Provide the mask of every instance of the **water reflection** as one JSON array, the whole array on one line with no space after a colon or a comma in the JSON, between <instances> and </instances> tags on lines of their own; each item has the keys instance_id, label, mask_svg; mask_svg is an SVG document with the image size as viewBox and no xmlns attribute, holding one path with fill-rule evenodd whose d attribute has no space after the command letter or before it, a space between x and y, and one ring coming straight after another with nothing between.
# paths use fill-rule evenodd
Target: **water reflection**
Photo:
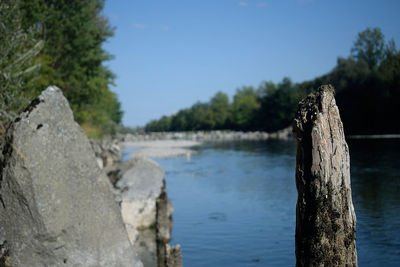
<instances>
[{"instance_id":1,"label":"water reflection","mask_svg":"<svg viewBox=\"0 0 400 267\"><path fill-rule=\"evenodd\" d=\"M297 197L294 176L296 143L292 141L271 140L266 142L242 142L210 143L198 148L196 153L189 162L184 158L158 160L167 172L167 189L175 210L174 217L175 223L172 234L172 243L181 243L183 251L183 265L188 266L295 266L294 246L295 208ZM400 140L350 140L351 167L353 200L357 217L357 242L359 266L400 266Z\"/></svg>"},{"instance_id":2,"label":"water reflection","mask_svg":"<svg viewBox=\"0 0 400 267\"><path fill-rule=\"evenodd\" d=\"M351 160L352 190L357 218L357 240L359 259L359 264L365 266L375 266L379 265L390 266L395 266L400 264L400 236L399 232L400 228L400 140L349 140Z\"/></svg>"},{"instance_id":3,"label":"water reflection","mask_svg":"<svg viewBox=\"0 0 400 267\"><path fill-rule=\"evenodd\" d=\"M271 155L277 155L281 156L283 154L294 155L295 149L295 142L292 140L268 140L266 141L246 141L226 142L222 142L208 143L203 146L198 148L200 150L208 149L223 150L229 151L236 152L240 151L250 153L268 153Z\"/></svg>"},{"instance_id":4,"label":"water reflection","mask_svg":"<svg viewBox=\"0 0 400 267\"><path fill-rule=\"evenodd\" d=\"M187 266L241 266L294 265L294 236L296 191L294 183L294 168L295 158L293 142L236 142L207 144L201 147L189 162L184 159L167 159L158 161L167 170L167 190L175 209L174 218L175 223L172 234L172 243L181 243L183 250L183 264ZM279 147L289 153L279 153Z\"/></svg>"}]
</instances>

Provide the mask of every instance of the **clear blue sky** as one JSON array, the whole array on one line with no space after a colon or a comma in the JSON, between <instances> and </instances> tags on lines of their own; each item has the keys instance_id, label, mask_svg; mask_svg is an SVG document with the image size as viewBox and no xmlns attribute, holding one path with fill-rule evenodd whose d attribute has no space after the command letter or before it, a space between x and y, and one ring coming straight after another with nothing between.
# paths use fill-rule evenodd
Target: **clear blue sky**
<instances>
[{"instance_id":1,"label":"clear blue sky","mask_svg":"<svg viewBox=\"0 0 400 267\"><path fill-rule=\"evenodd\" d=\"M117 76L116 86L111 89L116 92L121 102L124 113L123 123L128 126L145 125L149 120L172 114L180 109L188 107L198 101L207 101L219 90L233 96L237 87L245 85L257 86L264 80L279 82L284 77L290 77L295 83L307 80L328 72L335 66L338 56L347 57L358 32L362 31L369 27L380 27L387 40L393 37L400 48L400 1L396 0L269 0L263 1L205 0L107 0L104 13L116 29L115 34L103 47L116 58L106 63Z\"/></svg>"}]
</instances>

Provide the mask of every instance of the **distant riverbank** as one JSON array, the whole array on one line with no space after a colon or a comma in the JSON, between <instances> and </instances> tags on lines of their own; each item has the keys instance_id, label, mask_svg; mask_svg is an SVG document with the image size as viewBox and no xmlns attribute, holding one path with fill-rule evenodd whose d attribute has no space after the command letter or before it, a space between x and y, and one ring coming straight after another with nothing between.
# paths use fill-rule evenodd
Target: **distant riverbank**
<instances>
[{"instance_id":1,"label":"distant riverbank","mask_svg":"<svg viewBox=\"0 0 400 267\"><path fill-rule=\"evenodd\" d=\"M400 134L379 134L381 135L375 134L377 135L373 134L375 135L351 135L345 136L349 139L400 139Z\"/></svg>"},{"instance_id":2,"label":"distant riverbank","mask_svg":"<svg viewBox=\"0 0 400 267\"><path fill-rule=\"evenodd\" d=\"M253 132L232 131L228 130L206 131L180 132L160 132L140 133L121 135L117 138L120 145L128 153L130 157L134 157L141 156L153 158L165 158L183 156L190 158L195 152L192 148L200 145L205 142L244 141L263 141L271 139L288 140L293 138L292 127L288 127L279 131L271 133L257 131ZM400 134L385 134L381 135L349 135L345 137L348 139L400 139Z\"/></svg>"},{"instance_id":3,"label":"distant riverbank","mask_svg":"<svg viewBox=\"0 0 400 267\"><path fill-rule=\"evenodd\" d=\"M119 144L131 158L138 157L161 158L165 158L181 156L185 156L189 159L195 151L190 148L201 145L202 143L197 141L181 140L144 140L140 141L126 141Z\"/></svg>"},{"instance_id":4,"label":"distant riverbank","mask_svg":"<svg viewBox=\"0 0 400 267\"><path fill-rule=\"evenodd\" d=\"M144 133L128 134L120 136L119 139L122 143L127 142L147 141L158 140L183 140L203 142L216 141L230 141L245 140L252 141L250 140L258 141L272 139L278 139L285 140L293 138L292 127L288 127L279 131L271 133L257 131L251 132L235 131L227 130L205 131L198 131L176 132L156 132Z\"/></svg>"},{"instance_id":5,"label":"distant riverbank","mask_svg":"<svg viewBox=\"0 0 400 267\"><path fill-rule=\"evenodd\" d=\"M164 158L181 156L185 156L189 159L195 151L191 148L200 145L205 142L234 141L261 141L271 139L276 139L287 140L293 138L292 132L292 128L289 127L274 133L258 132L224 131L207 131L185 132L154 132L142 134L127 134L119 137L119 142L122 148L132 157L143 156L153 158Z\"/></svg>"}]
</instances>

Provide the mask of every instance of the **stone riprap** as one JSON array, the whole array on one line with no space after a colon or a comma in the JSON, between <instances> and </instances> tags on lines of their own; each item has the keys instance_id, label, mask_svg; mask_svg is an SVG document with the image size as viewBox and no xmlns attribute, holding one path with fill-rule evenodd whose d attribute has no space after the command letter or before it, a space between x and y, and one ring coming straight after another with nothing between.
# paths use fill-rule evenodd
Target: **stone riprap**
<instances>
[{"instance_id":1,"label":"stone riprap","mask_svg":"<svg viewBox=\"0 0 400 267\"><path fill-rule=\"evenodd\" d=\"M157 245L156 238L156 232L155 228L147 228L145 229L140 229L137 233L136 238L135 236L136 241L134 243L135 248L141 261L142 261L145 267L150 265L150 267L154 266L161 267L157 265L158 255Z\"/></svg>"},{"instance_id":2,"label":"stone riprap","mask_svg":"<svg viewBox=\"0 0 400 267\"><path fill-rule=\"evenodd\" d=\"M195 147L201 145L201 143L197 141L179 140L154 140L150 141L146 141L124 142L119 144L125 148L130 149L134 148L135 149L129 153L133 157L165 158L172 157L184 156L189 159L191 158L191 155L197 153L192 149Z\"/></svg>"},{"instance_id":3,"label":"stone riprap","mask_svg":"<svg viewBox=\"0 0 400 267\"><path fill-rule=\"evenodd\" d=\"M121 190L117 188L117 182L122 178L124 174L135 166L137 162L137 159L133 158L128 160L126 160L112 165L104 168L104 171L107 175L109 177L110 181L114 186L117 190L118 200L120 200L121 192Z\"/></svg>"},{"instance_id":4,"label":"stone riprap","mask_svg":"<svg viewBox=\"0 0 400 267\"><path fill-rule=\"evenodd\" d=\"M101 169L119 163L121 160L121 150L116 139L112 139L111 137L108 137L102 140L96 140L90 139L90 142L96 157L98 164Z\"/></svg>"},{"instance_id":5,"label":"stone riprap","mask_svg":"<svg viewBox=\"0 0 400 267\"><path fill-rule=\"evenodd\" d=\"M316 93L309 96L300 103L294 122L294 132L297 142L296 173L296 182L298 193L296 216L296 259L297 266L357 266L357 258L355 236L356 219L352 200L350 180L350 163L348 146L345 140L343 127L334 97L334 90L332 86L321 86Z\"/></svg>"},{"instance_id":6,"label":"stone riprap","mask_svg":"<svg viewBox=\"0 0 400 267\"><path fill-rule=\"evenodd\" d=\"M121 177L116 184L116 188L120 191L121 211L123 219L128 229L143 229L147 228L162 229L164 240L169 240L170 233L164 230L165 228L164 224L168 224L165 219L161 224L157 224L157 214L161 213L165 213L169 220L173 212L172 206L166 196L165 189L165 173L161 166L154 161L143 157L138 157L130 160L124 165L132 167L121 173ZM158 209L157 204L163 196L167 204L162 207L162 211ZM136 237L134 233L130 233L131 242L134 243Z\"/></svg>"},{"instance_id":7,"label":"stone riprap","mask_svg":"<svg viewBox=\"0 0 400 267\"><path fill-rule=\"evenodd\" d=\"M182 254L180 245L179 244L171 248L169 245L166 246L167 262L166 266L171 267L182 267Z\"/></svg>"},{"instance_id":8,"label":"stone riprap","mask_svg":"<svg viewBox=\"0 0 400 267\"><path fill-rule=\"evenodd\" d=\"M122 215L125 223L131 224L137 228L145 228L156 225L156 203L157 199L161 194L164 187L165 177L165 173L161 166L152 160L141 157L131 159L131 168L123 174L121 179L116 183L116 187L121 191L121 205Z\"/></svg>"},{"instance_id":9,"label":"stone riprap","mask_svg":"<svg viewBox=\"0 0 400 267\"><path fill-rule=\"evenodd\" d=\"M82 130L74 120L72 112L67 101L63 96L61 90L55 87L49 87L20 114L7 131L3 153L4 157L1 163L1 187L0 192L2 199L0 223L4 228L5 236L8 242L13 266L142 266L136 255L133 247L130 243L121 217L120 210L111 191L111 185L106 176L98 167L94 154L88 139Z\"/></svg>"},{"instance_id":10,"label":"stone riprap","mask_svg":"<svg viewBox=\"0 0 400 267\"><path fill-rule=\"evenodd\" d=\"M134 134L118 135L118 139L122 142L150 141L153 140L186 140L203 142L226 141L246 140L251 141L258 141L272 139L280 139L285 140L293 138L292 128L291 126L276 132L270 133L257 131L251 132L233 131L225 130L207 131L185 132L154 132L150 133Z\"/></svg>"},{"instance_id":11,"label":"stone riprap","mask_svg":"<svg viewBox=\"0 0 400 267\"><path fill-rule=\"evenodd\" d=\"M171 256L177 256L175 255L168 254L168 250L169 246L168 244L170 240L170 234L172 230L172 221L171 217L172 213L172 206L168 198L164 187L160 195L157 200L156 205L157 212L156 217L156 237L157 243L158 267L164 267L166 266L171 267L176 265L168 265L170 255Z\"/></svg>"},{"instance_id":12,"label":"stone riprap","mask_svg":"<svg viewBox=\"0 0 400 267\"><path fill-rule=\"evenodd\" d=\"M167 196L165 188L165 173L161 166L154 161L143 157L138 157L126 161L112 167L105 169L119 192L119 199L121 206L121 213L131 242L135 247L141 260L145 266L154 266L165 267L167 261L166 246L170 240L170 235L172 227L172 215L173 211L172 206Z\"/></svg>"}]
</instances>

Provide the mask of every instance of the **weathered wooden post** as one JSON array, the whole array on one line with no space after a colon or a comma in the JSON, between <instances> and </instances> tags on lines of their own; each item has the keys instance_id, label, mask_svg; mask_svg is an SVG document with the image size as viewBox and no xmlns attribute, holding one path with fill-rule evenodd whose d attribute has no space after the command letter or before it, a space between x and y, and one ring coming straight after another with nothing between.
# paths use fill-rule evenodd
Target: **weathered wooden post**
<instances>
[{"instance_id":1,"label":"weathered wooden post","mask_svg":"<svg viewBox=\"0 0 400 267\"><path fill-rule=\"evenodd\" d=\"M357 255L355 242L356 220L351 193L349 151L344 135L343 127L334 97L334 89L330 84L319 87L316 94L312 94L300 102L294 122L293 130L297 141L296 180L298 195L296 214L296 266L357 266Z\"/></svg>"}]
</instances>

